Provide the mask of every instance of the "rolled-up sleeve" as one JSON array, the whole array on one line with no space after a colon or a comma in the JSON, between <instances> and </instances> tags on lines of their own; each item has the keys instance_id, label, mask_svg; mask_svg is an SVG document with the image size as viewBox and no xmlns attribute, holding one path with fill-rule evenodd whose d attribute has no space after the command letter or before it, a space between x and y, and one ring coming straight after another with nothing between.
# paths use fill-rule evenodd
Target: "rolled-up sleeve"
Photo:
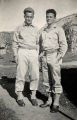
<instances>
[{"instance_id":1,"label":"rolled-up sleeve","mask_svg":"<svg viewBox=\"0 0 77 120\"><path fill-rule=\"evenodd\" d=\"M39 54L39 37L40 35L39 30L37 33L36 42L38 54Z\"/></svg>"},{"instance_id":2,"label":"rolled-up sleeve","mask_svg":"<svg viewBox=\"0 0 77 120\"><path fill-rule=\"evenodd\" d=\"M61 28L60 27L58 33L59 45L59 55L60 53L61 57L65 57L64 56L66 52L68 47L66 38L64 30Z\"/></svg>"},{"instance_id":3,"label":"rolled-up sleeve","mask_svg":"<svg viewBox=\"0 0 77 120\"><path fill-rule=\"evenodd\" d=\"M12 49L13 47L14 56L17 56L18 48L18 38L19 34L17 29L14 33L13 38Z\"/></svg>"},{"instance_id":4,"label":"rolled-up sleeve","mask_svg":"<svg viewBox=\"0 0 77 120\"><path fill-rule=\"evenodd\" d=\"M42 37L42 33L44 29L44 27L40 29L39 32L39 55L42 51L43 53L43 49L42 42L43 42Z\"/></svg>"}]
</instances>

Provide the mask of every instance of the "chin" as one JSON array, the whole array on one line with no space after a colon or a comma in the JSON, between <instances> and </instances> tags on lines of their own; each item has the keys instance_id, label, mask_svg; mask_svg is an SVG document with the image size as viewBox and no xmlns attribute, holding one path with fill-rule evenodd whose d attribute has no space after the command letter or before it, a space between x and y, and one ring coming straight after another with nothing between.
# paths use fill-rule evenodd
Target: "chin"
<instances>
[{"instance_id":1,"label":"chin","mask_svg":"<svg viewBox=\"0 0 77 120\"><path fill-rule=\"evenodd\" d=\"M51 25L53 23L48 22L48 25Z\"/></svg>"},{"instance_id":2,"label":"chin","mask_svg":"<svg viewBox=\"0 0 77 120\"><path fill-rule=\"evenodd\" d=\"M52 24L52 22L51 21L47 21L48 24Z\"/></svg>"},{"instance_id":3,"label":"chin","mask_svg":"<svg viewBox=\"0 0 77 120\"><path fill-rule=\"evenodd\" d=\"M32 23L27 23L29 25Z\"/></svg>"}]
</instances>

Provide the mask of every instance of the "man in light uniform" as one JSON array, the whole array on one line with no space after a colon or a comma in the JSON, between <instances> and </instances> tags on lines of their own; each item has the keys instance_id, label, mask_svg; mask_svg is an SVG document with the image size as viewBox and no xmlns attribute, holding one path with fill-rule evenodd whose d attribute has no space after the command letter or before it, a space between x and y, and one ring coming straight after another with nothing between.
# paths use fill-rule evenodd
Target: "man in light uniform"
<instances>
[{"instance_id":1,"label":"man in light uniform","mask_svg":"<svg viewBox=\"0 0 77 120\"><path fill-rule=\"evenodd\" d=\"M56 11L53 9L48 9L46 12L46 16L47 26L44 27L42 31L40 36L41 44L42 47L40 57L42 57L45 64L46 61L48 68L49 72L50 70L49 77L48 79L47 74L46 72L47 70L47 67L45 72L45 67L43 65L43 77L45 74L46 78L44 79L44 85L49 86L51 87L49 88L51 92L52 98L52 102L50 106L50 111L53 112L57 112L59 108L59 99L62 92L61 78L61 74L60 72L61 68L60 67L62 63L62 59L65 54L67 50L67 44L65 34L62 28L58 26L56 22L55 23L56 17ZM40 105L40 107L46 107L47 102L44 104Z\"/></svg>"},{"instance_id":2,"label":"man in light uniform","mask_svg":"<svg viewBox=\"0 0 77 120\"><path fill-rule=\"evenodd\" d=\"M25 105L22 92L24 90L25 78L27 74L27 71L29 71L30 79L30 89L32 92L31 99L32 105L37 106L38 104L36 98L36 91L38 87L39 75L39 69L38 54L39 50L38 47L39 49L38 40L38 32L37 28L32 25L32 21L34 17L34 10L31 8L29 7L24 9L24 17L25 19L24 24L18 27L14 34L13 47L14 54L15 60L17 64L17 72L16 76L15 91L17 95L17 103L21 106L25 106Z\"/></svg>"}]
</instances>

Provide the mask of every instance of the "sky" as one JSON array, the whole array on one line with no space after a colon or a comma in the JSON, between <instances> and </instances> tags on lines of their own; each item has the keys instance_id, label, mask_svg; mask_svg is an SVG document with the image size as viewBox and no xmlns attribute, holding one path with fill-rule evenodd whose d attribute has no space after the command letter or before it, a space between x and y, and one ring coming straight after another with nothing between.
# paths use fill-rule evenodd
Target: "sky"
<instances>
[{"instance_id":1,"label":"sky","mask_svg":"<svg viewBox=\"0 0 77 120\"><path fill-rule=\"evenodd\" d=\"M46 22L45 15L46 9L52 8L56 10L57 12L57 18L61 18L74 13L77 13L77 0L0 0L0 31L13 31L15 30L17 26L21 25L24 21L24 17L23 12L24 8L28 7L32 7L35 11L35 15L34 17L33 24L39 28L41 28Z\"/></svg>"}]
</instances>

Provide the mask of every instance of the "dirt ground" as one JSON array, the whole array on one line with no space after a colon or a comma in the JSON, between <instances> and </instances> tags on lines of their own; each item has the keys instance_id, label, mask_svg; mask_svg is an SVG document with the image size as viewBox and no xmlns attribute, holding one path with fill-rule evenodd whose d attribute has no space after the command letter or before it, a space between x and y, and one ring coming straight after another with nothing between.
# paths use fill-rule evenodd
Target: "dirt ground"
<instances>
[{"instance_id":1,"label":"dirt ground","mask_svg":"<svg viewBox=\"0 0 77 120\"><path fill-rule=\"evenodd\" d=\"M18 106L14 97L15 97L14 94L13 88L12 88L14 83L10 83L12 84L8 83L10 84L11 88L10 86L10 92L8 92L9 86L8 87L8 88L7 90L5 86L7 86L9 84L7 83L6 83L7 85L5 85L5 84L5 82L3 86L0 86L0 120L40 120L38 119L43 120L49 120L53 119L54 120L71 120L62 114L60 113L50 113L49 108L47 108L43 109L38 106L38 107L31 106L33 105L31 104L27 97L24 97L24 100L26 104L26 106L22 108L23 107ZM38 99L38 103L41 104L42 102L42 101Z\"/></svg>"},{"instance_id":2,"label":"dirt ground","mask_svg":"<svg viewBox=\"0 0 77 120\"><path fill-rule=\"evenodd\" d=\"M15 82L16 66L14 62L13 61L13 57L10 56L12 55L6 55L2 57L4 58L0 58L0 92L0 120L77 120L77 97L76 93L77 89L76 85L77 77L77 69L69 69L71 70L65 69L67 70L63 69L62 72L62 83L64 91L65 92L61 95L60 102L60 111L57 113L50 113L50 111L49 107L43 109L38 106L39 107L34 107L29 100L26 93L28 93L30 92L28 88L29 88L29 84L27 83L26 82L25 88L26 88L24 92L24 100L27 106L23 107L18 106L17 102L16 101L15 86ZM37 92L37 96L39 105L45 100L47 99L47 96L45 92L45 88L42 84L42 82L40 82L39 89Z\"/></svg>"}]
</instances>

